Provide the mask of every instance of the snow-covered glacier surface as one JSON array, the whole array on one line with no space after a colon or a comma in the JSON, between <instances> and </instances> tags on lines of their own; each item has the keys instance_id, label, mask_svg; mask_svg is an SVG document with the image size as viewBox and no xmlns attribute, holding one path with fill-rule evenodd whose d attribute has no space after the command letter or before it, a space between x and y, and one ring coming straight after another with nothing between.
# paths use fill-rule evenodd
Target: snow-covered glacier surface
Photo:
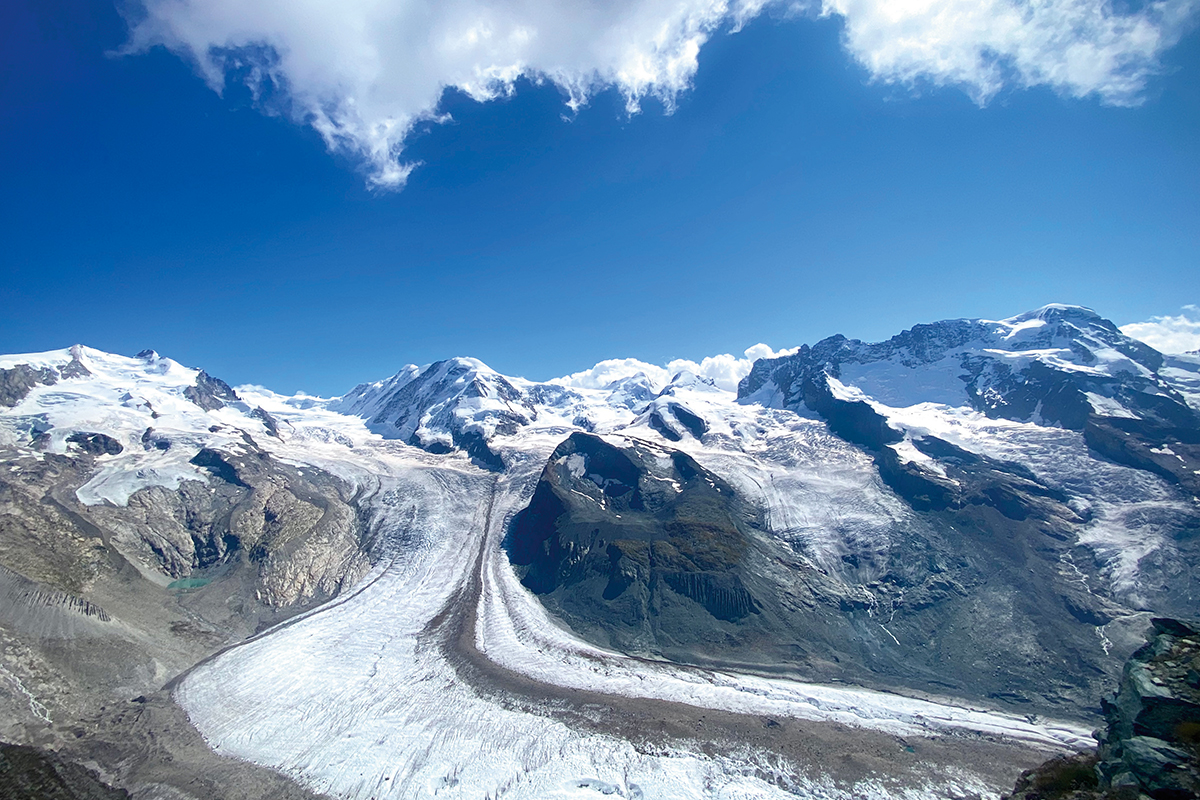
<instances>
[{"instance_id":1,"label":"snow-covered glacier surface","mask_svg":"<svg viewBox=\"0 0 1200 800\"><path fill-rule=\"evenodd\" d=\"M236 396L207 409L193 398L207 376L150 353L131 359L75 347L69 351L1 358L0 366L59 370L58 382L38 384L0 420L0 443L43 439L39 453L71 453L75 433L104 433L125 449L96 456L94 474L76 493L85 505L122 505L140 488L217 480L190 460L200 447L236 452L248 436L280 463L330 472L356 489L376 536L379 560L370 574L338 598L202 662L176 684L175 697L214 750L283 771L305 785L340 798L499 797L810 798L995 797L1003 787L969 758L912 766L903 775L832 775L819 763L791 764L776 751L756 746L709 748L702 732L648 742L584 723L598 706L682 708L845 729L901 741L1016 742L1022 748L1079 748L1092 744L1088 728L1067 722L1004 713L956 701L704 669L612 652L581 640L520 584L501 543L515 514L527 504L549 455L572 431L684 450L762 509L770 534L816 569L835 574L845 556L887 550L889 538L916 522L914 509L883 483L869 453L837 436L801 402L777 408L787 386L766 384L758 396L741 398L695 375L648 376L634 365L602 386L571 380L539 384L501 376L476 361L457 359L362 386L340 400L280 396L256 387L238 387ZM905 353L848 361L828 385L836 398L869 404L902 440L888 445L902 461L946 477L938 462L915 445L933 436L969 453L1018 464L1066 496L1082 520L1076 542L1095 553L1105 594L1140 610L1141 563L1172 548L1171 532L1196 504L1157 475L1094 457L1080 433L1040 420L993 419L966 406L962 360L932 359L915 372ZM988 350L1009 359L1039 358L1079 373L1069 348L1040 341L1041 317L985 325ZM1137 371L1126 356L1092 343L1089 369L1101 378ZM1109 396L1095 395L1092 408L1117 418L1132 413ZM1183 387L1193 364L1177 360L1175 381ZM1093 646L1107 658L1109 641L1101 625ZM901 647L883 615L871 621ZM580 696L574 718L558 706ZM155 449L155 436L170 437L172 448ZM1029 340L1016 356L1000 348ZM947 334L946 348L966 346Z\"/></svg>"},{"instance_id":2,"label":"snow-covered glacier surface","mask_svg":"<svg viewBox=\"0 0 1200 800\"><path fill-rule=\"evenodd\" d=\"M709 755L683 741L649 751L621 738L568 724L546 710L510 703L463 678L448 616L460 615L475 625L470 641L480 657L539 684L635 700L664 701L738 713L838 723L900 736L1001 735L1041 747L1086 746L1091 740L1083 727L853 688L816 685L645 662L593 647L560 626L517 580L500 545L508 519L527 501L542 464L562 435L533 429L512 442L514 468L500 477L463 463L451 468L407 447L375 454L372 507L388 555L351 594L227 652L188 674L175 693L191 719L217 751L276 768L317 790L348 798L472 797L589 798L616 793L626 797L690 798L851 797L867 798L994 795L996 787L969 771L931 767L920 781L904 786L868 777L849 784L779 763L779 758L747 748L742 753Z\"/></svg>"}]
</instances>

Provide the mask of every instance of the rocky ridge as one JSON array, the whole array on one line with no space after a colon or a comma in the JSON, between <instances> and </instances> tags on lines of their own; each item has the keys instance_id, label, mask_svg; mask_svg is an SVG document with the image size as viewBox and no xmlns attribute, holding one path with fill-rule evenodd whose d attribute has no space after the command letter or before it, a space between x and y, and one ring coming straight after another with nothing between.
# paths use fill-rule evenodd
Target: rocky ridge
<instances>
[{"instance_id":1,"label":"rocky ridge","mask_svg":"<svg viewBox=\"0 0 1200 800\"><path fill-rule=\"evenodd\" d=\"M1097 752L1057 758L1023 774L1009 800L1136 800L1147 797L1156 800L1189 800L1200 796L1200 624L1167 618L1154 618L1150 640L1127 660L1116 696L1104 702L1105 728L1095 732L1099 745Z\"/></svg>"},{"instance_id":2,"label":"rocky ridge","mask_svg":"<svg viewBox=\"0 0 1200 800\"><path fill-rule=\"evenodd\" d=\"M299 466L262 445L279 439L278 423L268 412L245 403L226 383L148 351L130 360L78 347L23 358L26 363L2 366L13 405L0 424L0 584L0 677L17 692L0 699L0 739L38 745L80 758L83 745L135 774L152 754L136 748L121 725L81 741L91 721L139 696L154 696L168 680L217 651L334 596L366 574L372 559L372 539L357 496L360 488L322 470ZM45 792L62 763L15 750L5 764L25 771ZM76 787L84 778L71 772Z\"/></svg>"},{"instance_id":3,"label":"rocky ridge","mask_svg":"<svg viewBox=\"0 0 1200 800\"><path fill-rule=\"evenodd\" d=\"M877 448L903 438L899 426L885 421L886 413L871 415L868 410L928 401L967 406L989 417L1051 425L1082 432L1091 450L1120 463L1153 472L1197 495L1200 491L1200 412L1192 407L1194 374L1180 358L1169 361L1151 347L1121 334L1117 327L1088 308L1054 305L998 322L979 320L952 320L914 327L882 343L870 344L836 335L782 358L759 360L739 387L739 397L787 408L802 404L826 417L835 430L846 431L851 439ZM912 386L932 385L934 391L914 394Z\"/></svg>"},{"instance_id":4,"label":"rocky ridge","mask_svg":"<svg viewBox=\"0 0 1200 800\"><path fill-rule=\"evenodd\" d=\"M1197 400L1187 356L1164 358L1084 308L1053 306L998 322L959 320L920 326L873 346L836 336L782 358L759 360L735 396L688 372L659 385L634 371L596 389L506 377L469 358L410 368L331 401L238 388L147 351L130 360L83 348L0 360L0 623L5 674L21 691L0 699L0 736L120 766L117 782L171 781L119 742L143 711L184 736L163 686L193 664L274 624L346 593L387 550L393 559L418 540L406 538L406 498L387 492L387 541L379 547L379 479L393 455L424 476L473 475L480 481L529 481L505 539L508 561L543 605L582 639L638 658L955 698L1027 714L1090 721L1150 614L1196 615L1200 519L1194 493Z\"/></svg>"}]
</instances>

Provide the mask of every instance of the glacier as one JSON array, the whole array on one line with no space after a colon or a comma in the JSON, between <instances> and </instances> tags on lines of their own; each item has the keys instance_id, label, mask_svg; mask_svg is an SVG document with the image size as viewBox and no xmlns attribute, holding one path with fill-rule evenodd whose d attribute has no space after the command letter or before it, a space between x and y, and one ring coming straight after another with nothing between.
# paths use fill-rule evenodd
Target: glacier
<instances>
[{"instance_id":1,"label":"glacier","mask_svg":"<svg viewBox=\"0 0 1200 800\"><path fill-rule=\"evenodd\" d=\"M199 448L245 456L260 452L291 469L332 475L352 492L372 534L373 567L326 602L221 650L171 681L173 696L214 751L278 770L313 790L344 798L474 797L891 798L997 796L1007 759L1091 746L1089 718L1072 707L1056 718L956 696L676 663L650 654L620 652L584 639L523 585L503 546L515 516L528 505L547 459L569 433L582 430L610 441L685 452L761 509L774 545L825 575L844 575L848 558L889 548L897 530L924 524L913 503L882 478L876 464L887 449L903 468L937 485L954 483L947 456L929 454L932 440L993 463L1014 464L1059 495L1077 517L1077 542L1099 565L1085 574L1069 552L1059 565L1064 578L1117 610L1096 625L1091 658L1119 667L1116 650L1130 649L1161 595L1148 566L1185 558L1173 534L1197 516L1197 501L1178 471L1099 457L1077 412L1090 424L1133 423L1196 406L1195 358L1159 356L1084 308L1054 305L1001 321L949 320L873 346L842 339L759 358L737 391L687 371L667 376L633 360L605 362L601 369L542 383L501 375L473 358L412 367L333 399L280 395L258 386L229 387L153 352L128 359L84 347L0 358L0 370L20 370L20 397L0 411L0 444L35 460L77 453L77 434L101 434L120 445L120 452L100 454L74 496L84 506L120 510L140 491L221 480L194 460ZM704 720L713 725L795 725L806 734L898 743L921 754L906 766L865 772L797 761L767 746L707 747ZM836 402L882 419L883 441L872 447L840 435L803 387L813 380ZM897 605L869 585L848 585L883 636L902 648L921 646L890 627ZM657 715L695 725L692 735L661 735L638 728ZM1189 466L1190 450L1155 439L1145 447ZM170 580L151 560L129 553L144 576L165 586ZM1054 395L1032 396L1028 387L1048 374L1060 381ZM1078 389L1084 409L1058 403L1063 387Z\"/></svg>"}]
</instances>

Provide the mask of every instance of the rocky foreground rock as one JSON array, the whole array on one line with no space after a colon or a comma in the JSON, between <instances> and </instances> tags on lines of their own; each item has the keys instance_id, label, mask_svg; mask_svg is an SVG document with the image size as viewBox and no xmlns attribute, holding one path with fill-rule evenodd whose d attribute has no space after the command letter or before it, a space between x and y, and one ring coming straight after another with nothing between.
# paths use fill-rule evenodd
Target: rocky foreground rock
<instances>
[{"instance_id":1,"label":"rocky foreground rock","mask_svg":"<svg viewBox=\"0 0 1200 800\"><path fill-rule=\"evenodd\" d=\"M1157 354L1090 310L1054 305L1004 320L944 320L871 344L836 337L758 362L741 383L620 360L542 384L504 375L465 357L414 367L329 400L228 384L147 350L129 359L84 347L0 358L0 737L41 751L13 756L47 781L71 763L140 798L307 797L310 789L359 800L432 796L454 785L462 796L546 797L546 787L641 786L678 762L623 749L597 777L592 754L613 740L682 748L707 772L674 776L645 797L763 796L811 781L842 781L835 797L995 797L1051 746L1084 747L1150 618L1196 618L1200 604L1200 358ZM1020 797L1195 797L1195 628L1160 621L1160 648L1141 651L1108 715L1113 725L1098 755L1065 757L1023 782ZM588 719L600 704L628 709L565 768L559 723ZM453 630L479 642L478 678L463 672L466 655L430 633ZM590 710L550 720L542 707L549 696ZM869 767L853 763L870 731L879 744ZM756 795L714 791L755 774ZM954 770L934 776L927 748ZM519 688L532 710L509 713ZM676 720L671 743L653 733ZM551 756L530 763L531 741ZM913 711L927 697L938 712Z\"/></svg>"},{"instance_id":2,"label":"rocky foreground rock","mask_svg":"<svg viewBox=\"0 0 1200 800\"><path fill-rule=\"evenodd\" d=\"M1096 752L1056 758L1022 775L1010 800L1189 800L1200 797L1200 624L1165 618L1154 618L1152 639L1134 654L1126 664L1118 693L1104 705L1107 728L1097 732L1099 746Z\"/></svg>"}]
</instances>

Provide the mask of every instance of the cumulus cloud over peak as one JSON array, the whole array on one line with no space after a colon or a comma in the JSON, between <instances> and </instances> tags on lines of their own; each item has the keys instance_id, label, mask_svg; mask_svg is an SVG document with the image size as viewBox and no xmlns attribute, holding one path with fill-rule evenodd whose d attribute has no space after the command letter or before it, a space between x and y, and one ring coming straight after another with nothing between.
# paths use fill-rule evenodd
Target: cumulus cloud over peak
<instances>
[{"instance_id":1,"label":"cumulus cloud over peak","mask_svg":"<svg viewBox=\"0 0 1200 800\"><path fill-rule=\"evenodd\" d=\"M759 343L744 351L743 357L726 354L706 357L699 362L686 359L675 359L663 366L630 358L604 360L590 369L552 380L551 383L578 388L602 389L617 381L642 373L656 390L664 388L674 376L682 372L689 372L699 377L711 379L716 386L727 391L736 391L738 382L749 373L754 361L761 358L771 358L793 353L795 349L776 351L765 344Z\"/></svg>"},{"instance_id":2,"label":"cumulus cloud over peak","mask_svg":"<svg viewBox=\"0 0 1200 800\"><path fill-rule=\"evenodd\" d=\"M580 107L598 88L618 87L632 113L646 96L657 96L669 105L695 74L700 47L718 26L746 20L760 11L762 0L457 0L315 0L299 3L282 0L141 0L145 15L133 26L129 51L161 44L193 61L212 87L219 89L232 73L258 91L269 87L286 94L288 114L319 131L330 149L357 154L367 162L373 185L395 188L403 184L413 166L402 160L403 141L418 121L435 117L444 90L454 88L481 102L511 91L518 77L552 81L567 94L569 106Z\"/></svg>"},{"instance_id":3,"label":"cumulus cloud over peak","mask_svg":"<svg viewBox=\"0 0 1200 800\"><path fill-rule=\"evenodd\" d=\"M444 90L454 88L481 102L511 92L518 77L551 82L562 89L571 108L580 108L595 92L615 86L632 114L645 97L658 97L669 109L694 78L702 45L719 29L736 30L768 7L807 10L843 17L847 49L881 82L959 84L983 101L1009 82L1019 86L1047 85L1076 96L1094 94L1112 103L1135 103L1162 52L1180 37L1200 0L1161 0L1124 14L1098 0L825 0L820 4L785 0L405 0L141 0L141 12L131 27L130 53L160 44L192 61L215 90L232 80L245 81L270 109L318 130L329 149L362 158L372 184L385 189L402 187L413 166L403 159L403 144L417 122L436 118Z\"/></svg>"},{"instance_id":4,"label":"cumulus cloud over peak","mask_svg":"<svg viewBox=\"0 0 1200 800\"><path fill-rule=\"evenodd\" d=\"M1127 335L1142 341L1163 353L1176 354L1200 350L1200 308L1195 305L1183 306L1182 313L1176 316L1169 315L1153 317L1149 320L1120 326L1121 331Z\"/></svg>"}]
</instances>

